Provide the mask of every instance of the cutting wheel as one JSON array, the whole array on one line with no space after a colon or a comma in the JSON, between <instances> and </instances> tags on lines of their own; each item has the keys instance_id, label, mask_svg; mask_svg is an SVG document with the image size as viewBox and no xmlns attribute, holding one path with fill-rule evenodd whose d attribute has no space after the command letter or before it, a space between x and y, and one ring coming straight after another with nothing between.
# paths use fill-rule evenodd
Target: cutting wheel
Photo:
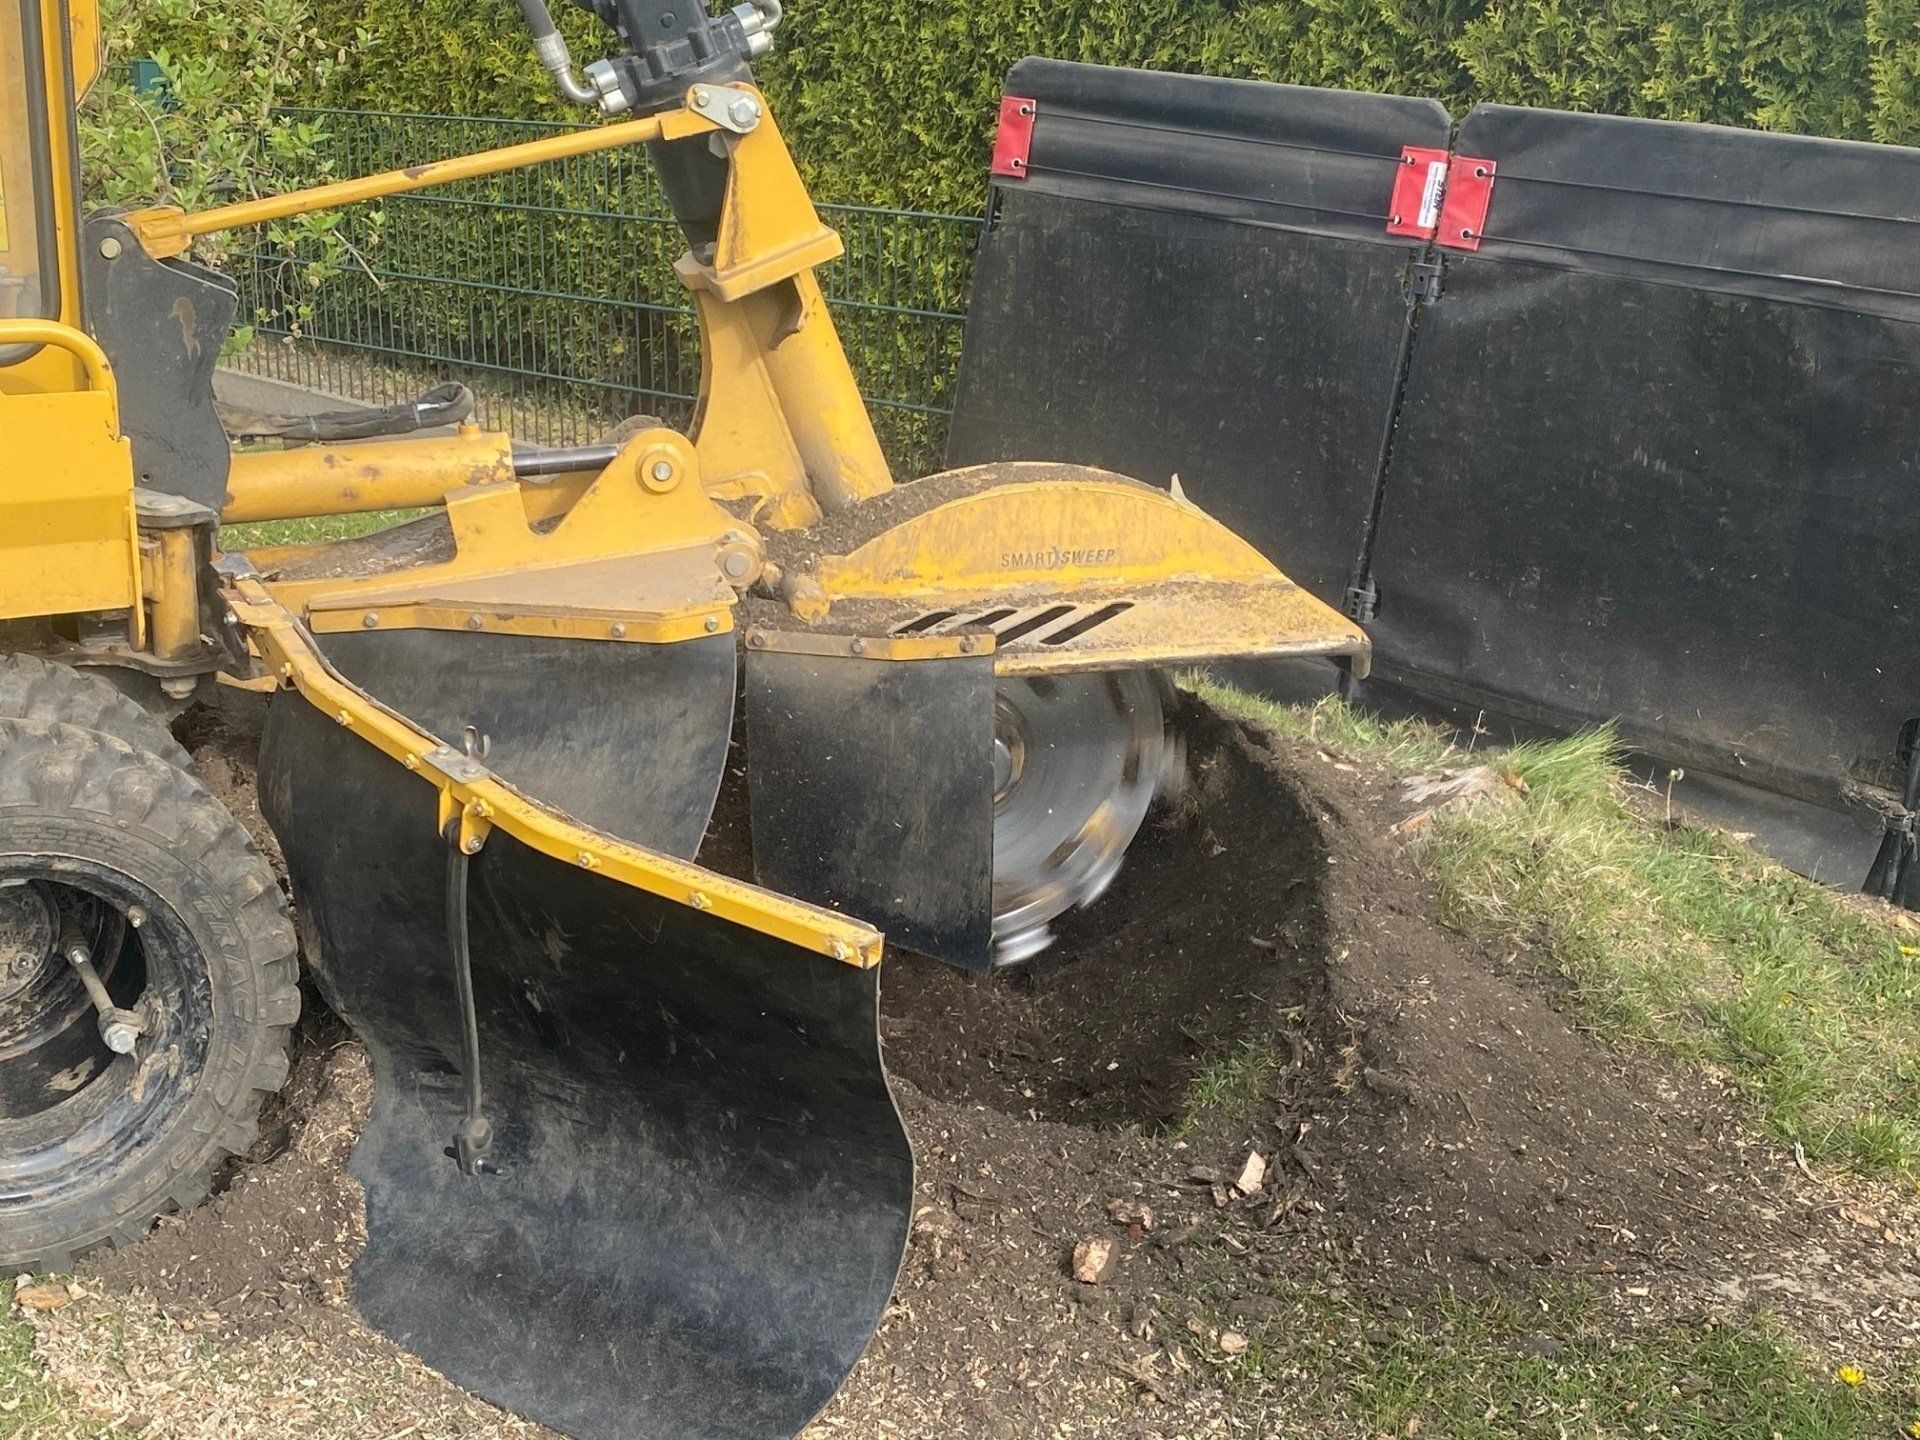
<instances>
[{"instance_id":1,"label":"cutting wheel","mask_svg":"<svg viewBox=\"0 0 1920 1440\"><path fill-rule=\"evenodd\" d=\"M1053 943L1052 922L1070 909L1092 903L1110 886L1156 795L1179 775L1178 753L1165 728L1165 680L1150 671L1003 680L996 699L993 921L995 964L1004 967L1030 960Z\"/></svg>"}]
</instances>

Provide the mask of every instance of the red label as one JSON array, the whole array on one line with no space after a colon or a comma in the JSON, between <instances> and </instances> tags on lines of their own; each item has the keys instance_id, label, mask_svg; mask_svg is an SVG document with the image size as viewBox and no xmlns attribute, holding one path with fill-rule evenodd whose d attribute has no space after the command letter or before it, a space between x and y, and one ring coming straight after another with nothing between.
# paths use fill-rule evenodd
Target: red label
<instances>
[{"instance_id":1,"label":"red label","mask_svg":"<svg viewBox=\"0 0 1920 1440\"><path fill-rule=\"evenodd\" d=\"M1448 170L1444 199L1435 240L1441 247L1470 251L1477 250L1483 237L1495 181L1496 165L1492 160L1455 155Z\"/></svg>"},{"instance_id":2,"label":"red label","mask_svg":"<svg viewBox=\"0 0 1920 1440\"><path fill-rule=\"evenodd\" d=\"M1031 99L1008 95L1002 101L999 130L993 157L992 176L1004 179L1024 179L1028 175L1038 103Z\"/></svg>"},{"instance_id":3,"label":"red label","mask_svg":"<svg viewBox=\"0 0 1920 1440\"><path fill-rule=\"evenodd\" d=\"M1432 237L1440 220L1448 173L1448 153L1444 150L1410 146L1404 148L1392 192L1387 230L1389 234L1425 238Z\"/></svg>"}]
</instances>

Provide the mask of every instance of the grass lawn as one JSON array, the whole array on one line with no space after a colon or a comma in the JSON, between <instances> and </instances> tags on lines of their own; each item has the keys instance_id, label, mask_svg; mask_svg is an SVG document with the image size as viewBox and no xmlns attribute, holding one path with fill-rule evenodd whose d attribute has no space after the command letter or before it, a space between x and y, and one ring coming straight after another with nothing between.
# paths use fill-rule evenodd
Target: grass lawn
<instances>
[{"instance_id":1,"label":"grass lawn","mask_svg":"<svg viewBox=\"0 0 1920 1440\"><path fill-rule=\"evenodd\" d=\"M43 1380L32 1353L32 1330L14 1316L12 1302L14 1283L11 1278L0 1281L0 1440L39 1440L43 1437L84 1437L98 1433L98 1428L80 1420L69 1401Z\"/></svg>"},{"instance_id":2,"label":"grass lawn","mask_svg":"<svg viewBox=\"0 0 1920 1440\"><path fill-rule=\"evenodd\" d=\"M1301 709L1280 706L1203 682L1198 693L1229 713L1409 772L1490 763L1518 793L1514 803L1447 810L1416 844L1416 861L1431 875L1448 922L1469 933L1523 939L1562 973L1587 1024L1609 1041L1657 1046L1733 1082L1768 1132L1818 1158L1873 1176L1920 1180L1920 929L1894 912L1796 876L1723 832L1687 823L1621 767L1618 745L1607 730L1472 757L1452 748L1442 732L1417 722L1384 723L1332 701Z\"/></svg>"},{"instance_id":3,"label":"grass lawn","mask_svg":"<svg viewBox=\"0 0 1920 1440\"><path fill-rule=\"evenodd\" d=\"M220 547L228 552L253 548L304 545L357 537L426 514L425 510L413 509L231 525L222 528L219 538Z\"/></svg>"}]
</instances>

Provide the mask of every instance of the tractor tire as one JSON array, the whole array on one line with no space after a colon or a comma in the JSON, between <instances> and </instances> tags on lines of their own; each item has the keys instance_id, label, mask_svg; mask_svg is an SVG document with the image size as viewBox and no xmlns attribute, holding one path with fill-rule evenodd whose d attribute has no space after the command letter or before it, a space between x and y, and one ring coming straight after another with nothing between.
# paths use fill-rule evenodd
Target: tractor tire
<instances>
[{"instance_id":1,"label":"tractor tire","mask_svg":"<svg viewBox=\"0 0 1920 1440\"><path fill-rule=\"evenodd\" d=\"M162 722L103 677L28 654L0 654L0 718L34 723L71 725L109 735L192 773L195 763Z\"/></svg>"},{"instance_id":2,"label":"tractor tire","mask_svg":"<svg viewBox=\"0 0 1920 1440\"><path fill-rule=\"evenodd\" d=\"M222 1161L247 1149L256 1135L260 1105L286 1080L288 1037L300 1011L295 934L284 897L269 865L235 818L192 776L148 751L79 727L0 720L0 1270L63 1271L90 1248L140 1239L158 1216L203 1200ZM108 1025L67 956L75 941L83 942L116 1013L139 1017L130 1054L108 1047Z\"/></svg>"}]
</instances>

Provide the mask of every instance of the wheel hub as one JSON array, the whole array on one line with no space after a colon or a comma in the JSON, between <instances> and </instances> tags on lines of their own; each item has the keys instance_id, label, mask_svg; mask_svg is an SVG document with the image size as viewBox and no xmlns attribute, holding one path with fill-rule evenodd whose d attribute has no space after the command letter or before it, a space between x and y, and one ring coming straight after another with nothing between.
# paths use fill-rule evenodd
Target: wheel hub
<instances>
[{"instance_id":1,"label":"wheel hub","mask_svg":"<svg viewBox=\"0 0 1920 1440\"><path fill-rule=\"evenodd\" d=\"M1154 799L1178 762L1166 734L1161 679L1145 671L1003 681L995 705L994 939L996 963L1004 967L1033 958L1053 943L1052 922L1070 909L1092 903L1110 886Z\"/></svg>"},{"instance_id":2,"label":"wheel hub","mask_svg":"<svg viewBox=\"0 0 1920 1440\"><path fill-rule=\"evenodd\" d=\"M60 921L54 903L43 887L29 883L16 883L0 887L0 1003L16 998L32 984L52 958Z\"/></svg>"}]
</instances>

